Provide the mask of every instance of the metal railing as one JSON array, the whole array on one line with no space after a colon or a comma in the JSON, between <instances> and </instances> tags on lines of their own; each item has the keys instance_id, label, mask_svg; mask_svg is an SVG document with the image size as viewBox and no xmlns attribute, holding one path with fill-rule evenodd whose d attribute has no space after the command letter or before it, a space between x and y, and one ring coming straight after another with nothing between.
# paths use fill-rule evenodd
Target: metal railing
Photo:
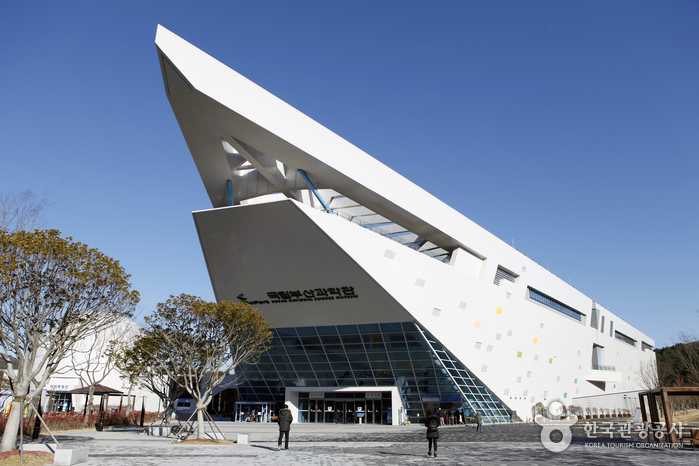
<instances>
[{"instance_id":1,"label":"metal railing","mask_svg":"<svg viewBox=\"0 0 699 466\"><path fill-rule=\"evenodd\" d=\"M615 372L616 370L615 366L600 365L596 364L592 364L591 367L594 370L613 371Z\"/></svg>"}]
</instances>

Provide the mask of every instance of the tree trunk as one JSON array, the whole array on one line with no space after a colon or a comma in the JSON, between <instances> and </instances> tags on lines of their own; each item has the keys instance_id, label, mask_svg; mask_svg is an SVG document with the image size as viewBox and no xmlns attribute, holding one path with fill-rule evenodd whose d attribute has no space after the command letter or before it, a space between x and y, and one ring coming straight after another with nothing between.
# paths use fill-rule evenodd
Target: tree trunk
<instances>
[{"instance_id":1,"label":"tree trunk","mask_svg":"<svg viewBox=\"0 0 699 466\"><path fill-rule=\"evenodd\" d=\"M88 419L92 413L92 411L94 400L94 395L95 387L96 386L92 385L89 387L88 398L88 402L87 415Z\"/></svg>"},{"instance_id":2,"label":"tree trunk","mask_svg":"<svg viewBox=\"0 0 699 466\"><path fill-rule=\"evenodd\" d=\"M2 452L15 450L21 415L21 410L20 401L15 401L13 400L11 404L11 410L8 416L4 432L0 446L0 450Z\"/></svg>"},{"instance_id":3,"label":"tree trunk","mask_svg":"<svg viewBox=\"0 0 699 466\"><path fill-rule=\"evenodd\" d=\"M167 399L166 401L165 399L166 406L164 415L165 425L169 426L171 423L172 414L176 412L176 405L177 399Z\"/></svg>"},{"instance_id":4,"label":"tree trunk","mask_svg":"<svg viewBox=\"0 0 699 466\"><path fill-rule=\"evenodd\" d=\"M11 404L11 410L7 418L5 429L0 446L0 452L11 451L16 449L17 438L20 424L22 417L21 403L18 398L14 398ZM28 387L16 386L16 396L23 397L28 393Z\"/></svg>"},{"instance_id":5,"label":"tree trunk","mask_svg":"<svg viewBox=\"0 0 699 466\"><path fill-rule=\"evenodd\" d=\"M197 412L198 434L198 439L206 439L205 430L204 414L203 410L206 408L199 402L197 402Z\"/></svg>"},{"instance_id":6,"label":"tree trunk","mask_svg":"<svg viewBox=\"0 0 699 466\"><path fill-rule=\"evenodd\" d=\"M172 407L171 403L168 402L163 415L164 417L164 424L168 426L169 426L171 422L172 412Z\"/></svg>"},{"instance_id":7,"label":"tree trunk","mask_svg":"<svg viewBox=\"0 0 699 466\"><path fill-rule=\"evenodd\" d=\"M131 414L133 408L131 402L131 397L133 386L133 382L131 382L129 387L127 399L127 405L125 413L127 417Z\"/></svg>"}]
</instances>

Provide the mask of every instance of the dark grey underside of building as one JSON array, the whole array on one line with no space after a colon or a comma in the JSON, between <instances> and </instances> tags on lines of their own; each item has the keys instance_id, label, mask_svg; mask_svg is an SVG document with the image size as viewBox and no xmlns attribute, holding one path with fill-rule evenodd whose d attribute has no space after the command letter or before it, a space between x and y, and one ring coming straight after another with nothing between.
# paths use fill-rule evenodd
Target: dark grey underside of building
<instances>
[{"instance_id":1,"label":"dark grey underside of building","mask_svg":"<svg viewBox=\"0 0 699 466\"><path fill-rule=\"evenodd\" d=\"M285 402L285 387L330 388L357 387L357 392L363 387L397 386L410 421L415 422L424 417L428 407L435 407L435 400L441 405L449 405L453 410L462 409L466 416L481 414L485 422L508 422L514 413L428 332L413 322L285 328L272 328L274 338L270 350L262 355L258 364L241 366L242 380L239 385L240 399L250 402Z\"/></svg>"}]
</instances>

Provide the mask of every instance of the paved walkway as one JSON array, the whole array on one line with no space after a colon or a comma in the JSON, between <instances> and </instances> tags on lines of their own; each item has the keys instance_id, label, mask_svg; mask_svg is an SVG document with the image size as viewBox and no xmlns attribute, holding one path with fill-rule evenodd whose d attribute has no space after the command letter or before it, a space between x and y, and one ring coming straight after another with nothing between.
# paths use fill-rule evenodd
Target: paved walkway
<instances>
[{"instance_id":1,"label":"paved walkway","mask_svg":"<svg viewBox=\"0 0 699 466\"><path fill-rule=\"evenodd\" d=\"M286 466L301 465L325 466L330 465L389 465L422 464L426 461L443 464L468 465L532 465L583 464L587 466L630 465L695 465L699 463L699 451L652 450L638 447L650 445L636 436L629 439L621 439L617 433L611 438L588 438L581 424L572 428L573 437L571 445L561 453L550 452L542 446L540 438L542 427L535 425L516 425L486 426L480 434L472 428L463 426L448 426L440 428L439 454L437 459L428 458L424 427L414 425L397 427L389 426L352 426L317 424L293 424L289 451L276 451L277 425L268 424L219 422L219 426L228 439L236 440L238 433L250 433L250 445L202 446L173 444L171 438L154 437L143 434L141 429L115 429L102 432L85 431L59 435L59 439L65 446L89 446L89 465L121 466L126 465L171 465L176 466L266 464L279 460ZM42 442L49 442L50 438L42 438Z\"/></svg>"}]
</instances>

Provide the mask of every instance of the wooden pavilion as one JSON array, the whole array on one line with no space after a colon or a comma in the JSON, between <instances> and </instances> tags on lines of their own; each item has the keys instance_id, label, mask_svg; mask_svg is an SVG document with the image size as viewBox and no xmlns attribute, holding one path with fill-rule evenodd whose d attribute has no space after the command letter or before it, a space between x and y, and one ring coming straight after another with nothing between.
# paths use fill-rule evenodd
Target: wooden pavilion
<instances>
[{"instance_id":1,"label":"wooden pavilion","mask_svg":"<svg viewBox=\"0 0 699 466\"><path fill-rule=\"evenodd\" d=\"M639 393L640 408L644 425L647 426L649 437L653 435L656 440L660 442L665 442L668 436L671 444L678 444L678 439L677 435L678 431L672 419L672 411L670 405L670 397L675 396L699 396L699 387L665 387L648 390ZM699 428L687 428L687 434L690 441L695 442L699 441ZM664 418L664 430L659 414L662 411ZM660 432L660 436L655 434Z\"/></svg>"}]
</instances>

